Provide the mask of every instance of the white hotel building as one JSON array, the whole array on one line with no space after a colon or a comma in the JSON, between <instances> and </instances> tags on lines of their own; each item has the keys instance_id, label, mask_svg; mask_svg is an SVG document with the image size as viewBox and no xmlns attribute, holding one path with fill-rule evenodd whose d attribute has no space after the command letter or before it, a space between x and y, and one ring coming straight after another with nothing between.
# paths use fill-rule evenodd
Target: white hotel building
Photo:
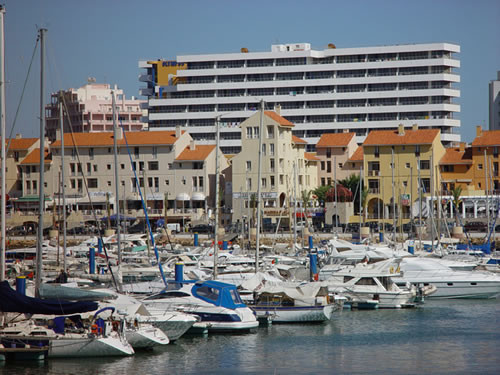
<instances>
[{"instance_id":1,"label":"white hotel building","mask_svg":"<svg viewBox=\"0 0 500 375\"><path fill-rule=\"evenodd\" d=\"M178 56L175 61L160 60L139 62L139 67L144 70L138 79L148 85L140 90L140 94L149 97L147 102L149 130L172 129L179 125L186 127L195 140L214 143L216 116L221 115L221 149L226 153L238 153L241 145L239 124L251 116L258 107L260 99L264 99L267 110L281 105L281 115L295 124L293 134L308 141L311 150L323 134L347 131L356 133L358 143L362 142L370 129L395 129L400 124L410 126L417 123L419 127L440 129L444 145L460 140L460 121L456 116L461 107L453 102L461 93L456 86L461 80L456 70L461 63L454 55L460 52L460 45L445 43L437 43L351 48L336 48L331 44L325 50L312 50L309 43L272 45L270 52L249 52L244 48L238 53L228 53Z\"/></svg>"}]
</instances>

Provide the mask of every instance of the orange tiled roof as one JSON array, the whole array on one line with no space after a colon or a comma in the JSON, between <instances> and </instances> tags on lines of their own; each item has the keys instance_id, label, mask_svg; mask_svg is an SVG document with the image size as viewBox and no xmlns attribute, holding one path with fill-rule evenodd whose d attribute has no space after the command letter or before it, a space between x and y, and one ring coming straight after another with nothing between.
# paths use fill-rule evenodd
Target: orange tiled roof
<instances>
[{"instance_id":1,"label":"orange tiled roof","mask_svg":"<svg viewBox=\"0 0 500 375\"><path fill-rule=\"evenodd\" d=\"M187 146L179 155L175 160L180 161L204 161L213 150L215 149L215 145L196 145L194 150L191 150L191 146Z\"/></svg>"},{"instance_id":2,"label":"orange tiled roof","mask_svg":"<svg viewBox=\"0 0 500 375\"><path fill-rule=\"evenodd\" d=\"M294 135L292 135L292 142L296 144L307 144L307 141L304 140Z\"/></svg>"},{"instance_id":3,"label":"orange tiled roof","mask_svg":"<svg viewBox=\"0 0 500 375\"><path fill-rule=\"evenodd\" d=\"M264 111L264 114L275 121L281 126L294 127L294 126L295 125L285 118L277 114L276 112L272 111Z\"/></svg>"},{"instance_id":4,"label":"orange tiled roof","mask_svg":"<svg viewBox=\"0 0 500 375\"><path fill-rule=\"evenodd\" d=\"M415 130L405 129L404 134L399 136L397 128L396 130L372 130L368 135L363 143L363 146L372 145L408 145L431 144L439 134L439 129L421 129Z\"/></svg>"},{"instance_id":5,"label":"orange tiled roof","mask_svg":"<svg viewBox=\"0 0 500 375\"><path fill-rule=\"evenodd\" d=\"M347 146L352 139L355 135L355 133L326 133L322 135L317 144L316 147L342 147Z\"/></svg>"},{"instance_id":6,"label":"orange tiled roof","mask_svg":"<svg viewBox=\"0 0 500 375\"><path fill-rule=\"evenodd\" d=\"M304 155L305 159L311 161L317 161L321 160L316 156L316 153L311 153L305 152Z\"/></svg>"},{"instance_id":7,"label":"orange tiled roof","mask_svg":"<svg viewBox=\"0 0 500 375\"><path fill-rule=\"evenodd\" d=\"M25 157L20 164L25 164L23 165L32 164L39 164L40 162L40 148L36 148ZM50 153L49 155L48 149L45 150L44 159L44 163L46 164L50 164L52 160L52 157Z\"/></svg>"},{"instance_id":8,"label":"orange tiled roof","mask_svg":"<svg viewBox=\"0 0 500 375\"><path fill-rule=\"evenodd\" d=\"M483 130L481 135L476 137L472 142L472 146L500 146L500 130Z\"/></svg>"},{"instance_id":9,"label":"orange tiled roof","mask_svg":"<svg viewBox=\"0 0 500 375\"><path fill-rule=\"evenodd\" d=\"M175 136L175 131L141 131L139 132L126 132L127 141L130 146L145 145L173 145L177 139ZM64 139L65 147L80 146L108 147L113 145L113 132L96 132L94 133L81 133L65 134ZM51 147L60 147L62 142L58 140L52 143ZM125 145L125 138L116 140L118 145Z\"/></svg>"},{"instance_id":10,"label":"orange tiled roof","mask_svg":"<svg viewBox=\"0 0 500 375\"><path fill-rule=\"evenodd\" d=\"M468 165L472 164L472 152L471 148L468 148L464 151L462 151L458 148L447 148L445 153L438 164L443 165L452 165L463 164Z\"/></svg>"},{"instance_id":11,"label":"orange tiled roof","mask_svg":"<svg viewBox=\"0 0 500 375\"><path fill-rule=\"evenodd\" d=\"M15 150L13 151L20 150L24 150L28 149L35 144L38 140L38 138L12 138L10 146L10 150ZM6 146L8 143L8 138L6 141Z\"/></svg>"},{"instance_id":12,"label":"orange tiled roof","mask_svg":"<svg viewBox=\"0 0 500 375\"><path fill-rule=\"evenodd\" d=\"M363 148L362 146L358 146L358 147L351 157L348 161L353 162L358 162L363 161L364 151L363 153Z\"/></svg>"}]
</instances>

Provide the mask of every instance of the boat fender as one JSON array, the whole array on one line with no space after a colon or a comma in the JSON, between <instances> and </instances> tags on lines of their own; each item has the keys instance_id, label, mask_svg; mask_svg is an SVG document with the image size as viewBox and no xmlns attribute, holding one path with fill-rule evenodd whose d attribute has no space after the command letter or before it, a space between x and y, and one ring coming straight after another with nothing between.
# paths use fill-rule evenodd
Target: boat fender
<instances>
[{"instance_id":1,"label":"boat fender","mask_svg":"<svg viewBox=\"0 0 500 375\"><path fill-rule=\"evenodd\" d=\"M389 270L391 274L394 273L394 267L391 266Z\"/></svg>"},{"instance_id":2,"label":"boat fender","mask_svg":"<svg viewBox=\"0 0 500 375\"><path fill-rule=\"evenodd\" d=\"M91 333L95 335L99 334L98 333L98 328L100 328L96 325L98 324L93 324L91 327Z\"/></svg>"}]
</instances>

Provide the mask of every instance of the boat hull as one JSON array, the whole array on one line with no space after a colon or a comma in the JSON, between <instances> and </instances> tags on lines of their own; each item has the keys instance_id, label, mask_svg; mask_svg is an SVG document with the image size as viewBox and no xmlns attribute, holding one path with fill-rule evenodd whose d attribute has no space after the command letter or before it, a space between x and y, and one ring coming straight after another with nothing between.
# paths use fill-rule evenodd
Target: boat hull
<instances>
[{"instance_id":1,"label":"boat hull","mask_svg":"<svg viewBox=\"0 0 500 375\"><path fill-rule=\"evenodd\" d=\"M338 308L334 305L328 305L326 306L252 306L252 309L256 312L257 318L271 317L273 323L295 323L322 322L330 320L334 311Z\"/></svg>"},{"instance_id":2,"label":"boat hull","mask_svg":"<svg viewBox=\"0 0 500 375\"><path fill-rule=\"evenodd\" d=\"M140 349L151 348L155 346L168 344L169 340L167 336L161 329L151 326L149 327L140 327L137 329L128 329L126 332L126 336L127 340L134 349Z\"/></svg>"}]
</instances>

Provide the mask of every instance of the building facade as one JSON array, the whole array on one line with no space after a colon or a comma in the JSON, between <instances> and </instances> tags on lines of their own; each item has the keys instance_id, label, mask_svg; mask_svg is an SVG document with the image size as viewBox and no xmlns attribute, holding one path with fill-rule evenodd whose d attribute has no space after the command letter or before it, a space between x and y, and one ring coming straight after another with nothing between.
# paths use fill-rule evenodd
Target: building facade
<instances>
[{"instance_id":1,"label":"building facade","mask_svg":"<svg viewBox=\"0 0 500 375\"><path fill-rule=\"evenodd\" d=\"M489 130L500 130L500 71L497 71L497 80L492 80L489 84Z\"/></svg>"},{"instance_id":2,"label":"building facade","mask_svg":"<svg viewBox=\"0 0 500 375\"><path fill-rule=\"evenodd\" d=\"M318 180L321 186L329 185L333 187L333 181L338 181L348 177L352 172L351 166L349 166L348 161L353 155L357 148L355 133L330 133L323 134L316 145L316 155L319 160L318 176Z\"/></svg>"},{"instance_id":3,"label":"building facade","mask_svg":"<svg viewBox=\"0 0 500 375\"><path fill-rule=\"evenodd\" d=\"M16 138L6 140L6 148L8 147L6 158L6 191L10 198L18 198L22 196L23 192L23 168L21 168L20 163L30 154L37 149L39 153L39 138L24 138L20 135L16 135Z\"/></svg>"},{"instance_id":4,"label":"building facade","mask_svg":"<svg viewBox=\"0 0 500 375\"><path fill-rule=\"evenodd\" d=\"M302 201L302 192L307 192L317 187L317 158L305 151L306 142L292 134L294 124L272 111L265 111L263 116L262 132L261 181L262 211L264 224L280 224L285 227L289 226L293 217L294 210L293 203ZM242 151L232 158L233 221L251 218L255 224L256 213L258 182L258 174L259 136L261 132L260 115L259 111L241 124L243 137L242 142Z\"/></svg>"},{"instance_id":5,"label":"building facade","mask_svg":"<svg viewBox=\"0 0 500 375\"><path fill-rule=\"evenodd\" d=\"M429 208L423 198L437 193L440 186L439 162L445 153L445 149L441 143L440 130L436 129L420 129L416 126L408 129L402 125L395 131L371 131L363 144L363 173L364 183L368 190L365 214L365 219L386 219L390 223L396 222L399 226L413 217L418 217L421 211L424 217L428 216ZM419 193L422 194L422 204L419 203Z\"/></svg>"},{"instance_id":6,"label":"building facade","mask_svg":"<svg viewBox=\"0 0 500 375\"><path fill-rule=\"evenodd\" d=\"M112 88L109 84L98 84L89 80L89 83L77 89L72 89L52 94L50 103L46 105L46 136L53 142L56 138L56 132L60 127L60 102L64 102L64 108L67 108L64 113L64 132L67 133L73 132L77 133L100 132L113 131L112 93L114 90L116 103L116 111L118 111L118 121L125 131L139 131L144 129L148 125L142 122L143 112L141 106L145 101L138 100L133 97L127 100L122 89L118 89L116 85Z\"/></svg>"},{"instance_id":7,"label":"building facade","mask_svg":"<svg viewBox=\"0 0 500 375\"><path fill-rule=\"evenodd\" d=\"M460 46L447 43L438 43L352 48L336 48L333 44L323 50L313 50L309 43L272 45L270 52L248 52L245 48L239 53L227 53L177 56L175 60L140 61L139 66L142 70L139 80L147 84L139 92L148 98L148 111L147 120L149 128L172 129L176 126L186 126L194 139L210 143L215 137L215 121L219 114L226 113L221 134L221 147L224 153L237 153L241 150L242 135L239 125L254 113L262 98L266 103L266 109L281 105L281 115L295 124L294 135L305 139L312 150L322 134L347 131L356 133L357 142L361 144L370 130L396 129L400 123L408 127L417 121L421 128L439 128L443 144L460 141L460 120L454 117L461 109L453 100L461 95L457 86L461 78L455 70L461 66L455 55L460 51Z\"/></svg>"}]
</instances>

